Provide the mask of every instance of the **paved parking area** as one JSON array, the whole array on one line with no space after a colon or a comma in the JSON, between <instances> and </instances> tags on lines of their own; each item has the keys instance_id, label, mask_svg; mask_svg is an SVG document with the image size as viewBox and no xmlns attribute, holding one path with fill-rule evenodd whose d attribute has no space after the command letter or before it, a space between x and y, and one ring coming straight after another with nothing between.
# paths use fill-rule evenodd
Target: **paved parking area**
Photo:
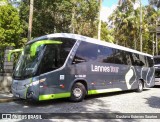
<instances>
[{"instance_id":1,"label":"paved parking area","mask_svg":"<svg viewBox=\"0 0 160 122\"><path fill-rule=\"evenodd\" d=\"M74 103L69 101L68 99L63 99L53 100L41 102L30 102L23 100L21 100L9 102L0 103L0 113L28 113L78 113L123 113L159 113L160 115L160 86L156 86L158 87L149 88L140 93L138 93L134 91L127 91L123 92L109 93L105 94L88 96L83 102Z\"/></svg>"}]
</instances>

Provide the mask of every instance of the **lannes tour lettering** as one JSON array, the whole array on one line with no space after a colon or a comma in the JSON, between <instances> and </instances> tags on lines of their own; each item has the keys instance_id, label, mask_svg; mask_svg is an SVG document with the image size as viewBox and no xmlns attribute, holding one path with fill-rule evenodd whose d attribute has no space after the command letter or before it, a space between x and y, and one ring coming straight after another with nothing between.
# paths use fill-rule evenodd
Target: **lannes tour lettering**
<instances>
[{"instance_id":1,"label":"lannes tour lettering","mask_svg":"<svg viewBox=\"0 0 160 122\"><path fill-rule=\"evenodd\" d=\"M94 72L109 72L118 73L119 67L109 66L101 66L93 65L92 63L91 67L91 71Z\"/></svg>"}]
</instances>

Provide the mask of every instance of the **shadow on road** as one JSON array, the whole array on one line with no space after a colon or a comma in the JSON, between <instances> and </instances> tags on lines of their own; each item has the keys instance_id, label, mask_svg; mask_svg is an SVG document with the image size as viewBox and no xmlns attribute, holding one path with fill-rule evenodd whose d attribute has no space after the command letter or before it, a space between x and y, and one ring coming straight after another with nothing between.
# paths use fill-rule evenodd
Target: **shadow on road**
<instances>
[{"instance_id":1,"label":"shadow on road","mask_svg":"<svg viewBox=\"0 0 160 122\"><path fill-rule=\"evenodd\" d=\"M65 103L72 104L70 103L75 104L77 103L71 101L67 98L62 98L60 99L48 100L44 101L40 101L24 100L22 99L14 102L18 103L16 104L27 105L31 107L36 106L34 107L43 106L54 105L67 104ZM119 95L125 94L129 94L135 92L134 90L129 90L131 91L124 91L116 92L106 93L91 95L86 96L85 101L86 101L102 97L107 97ZM146 89L144 91L148 90L150 89Z\"/></svg>"},{"instance_id":2,"label":"shadow on road","mask_svg":"<svg viewBox=\"0 0 160 122\"><path fill-rule=\"evenodd\" d=\"M70 103L69 99L65 98L61 98L63 99L48 100L44 101L40 101L26 100L22 100L22 99L18 101L14 101L18 104L24 105L28 105L29 107L33 107L44 106L42 107L52 105L58 105L66 103Z\"/></svg>"},{"instance_id":3,"label":"shadow on road","mask_svg":"<svg viewBox=\"0 0 160 122\"><path fill-rule=\"evenodd\" d=\"M23 106L24 107L20 109L16 109L18 110L14 112L23 113L29 113L27 112L29 108L33 110L36 110L37 108L37 112L31 111L33 112L28 112L33 114L40 113L46 113L43 115L50 116L51 114L51 118L48 119L57 119L57 118L63 122L63 119L69 119L69 121L74 122L78 120L76 119L83 121L83 119L89 121L93 119L101 119L102 122L106 122L106 120L104 119L112 118L116 117L117 114L123 114L118 111L113 111L109 109L108 110L109 103L105 102L102 100L94 98L95 96L92 97L95 99L90 99L86 98L83 102L76 102L78 103L71 102L67 99L62 99L52 100L40 102L30 102L26 101L16 102L19 104ZM114 119L109 119L110 122L119 122L119 120L116 120L116 118ZM127 118L127 121L132 122L135 119L128 120ZM123 122L123 121L125 122L126 120L121 119L120 121ZM28 107L26 108L25 106L27 105ZM89 107L89 111L88 109ZM21 122L20 120L19 122Z\"/></svg>"},{"instance_id":4,"label":"shadow on road","mask_svg":"<svg viewBox=\"0 0 160 122\"><path fill-rule=\"evenodd\" d=\"M107 97L121 95L126 94L139 93L134 90L129 90L127 91L121 91L108 93L104 93L100 94L90 95L86 97L86 100L95 99L96 98ZM150 90L151 89L143 89L143 92Z\"/></svg>"},{"instance_id":5,"label":"shadow on road","mask_svg":"<svg viewBox=\"0 0 160 122\"><path fill-rule=\"evenodd\" d=\"M38 101L26 100L22 100L22 99L18 101L15 101L17 104L26 105L30 107L35 107L44 106L42 107L46 106L53 105L70 104L78 104L76 103L71 101L67 98L63 98L59 99L50 100L42 101ZM92 100L93 100L97 98L108 97L120 95L127 94L131 94L135 92L136 93L138 93L134 90L130 90L128 91L124 91L116 92L106 93L91 95L86 96L85 100L82 102L87 101L85 102ZM143 92L150 90L151 89L144 89ZM81 103L80 101L79 103Z\"/></svg>"},{"instance_id":6,"label":"shadow on road","mask_svg":"<svg viewBox=\"0 0 160 122\"><path fill-rule=\"evenodd\" d=\"M160 85L156 85L152 88L160 88Z\"/></svg>"},{"instance_id":7,"label":"shadow on road","mask_svg":"<svg viewBox=\"0 0 160 122\"><path fill-rule=\"evenodd\" d=\"M160 110L160 97L152 96L149 98L144 98L147 100L146 103L147 104L151 107L154 108L159 108Z\"/></svg>"},{"instance_id":8,"label":"shadow on road","mask_svg":"<svg viewBox=\"0 0 160 122\"><path fill-rule=\"evenodd\" d=\"M149 91L151 89L143 89L143 91Z\"/></svg>"},{"instance_id":9,"label":"shadow on road","mask_svg":"<svg viewBox=\"0 0 160 122\"><path fill-rule=\"evenodd\" d=\"M38 102L22 100L18 101L15 101L16 104L12 103L9 104L13 104L13 108L9 109L11 113L30 113L34 114L39 113L45 113L46 115L46 116L51 113L53 113L53 116L58 113L61 113L60 116L64 119L60 118L62 122L64 121L62 120L65 119L72 119L73 115L80 118L82 117L84 120L84 118L88 120L93 119L101 119L102 122L104 122L107 120L103 120L103 118L108 118L103 116L105 116L105 113L106 115L107 113L108 117L113 116L115 116L118 114L124 114L119 112L121 111L114 111L110 109L109 110L110 102L108 101L104 101L100 99L96 99L102 97L104 97L119 96L125 94L131 94L135 92L136 93L133 89L132 91L127 91L108 93L95 95L91 95L86 97L83 102L79 102L75 103L68 100L70 99L62 99L50 100ZM127 120L127 121L131 122L132 121L136 121L133 119L118 119L120 120L113 119L108 120L111 122L117 122L121 121L122 122ZM69 113L66 117L66 115L63 117L63 113ZM56 119L53 117L49 118L52 119ZM75 122L76 119L73 119L73 122ZM5 107L1 106L4 108L1 108L5 110ZM144 91L149 90L147 89L143 91L146 92ZM82 114L82 113L86 113L87 114ZM109 115L108 114L109 112L111 114ZM34 120L35 122L38 120Z\"/></svg>"}]
</instances>

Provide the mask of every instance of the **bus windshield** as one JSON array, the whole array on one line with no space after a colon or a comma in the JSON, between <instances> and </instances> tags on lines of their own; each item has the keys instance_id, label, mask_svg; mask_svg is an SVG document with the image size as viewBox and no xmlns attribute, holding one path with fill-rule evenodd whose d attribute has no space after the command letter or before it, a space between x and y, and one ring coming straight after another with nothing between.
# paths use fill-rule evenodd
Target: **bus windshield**
<instances>
[{"instance_id":1,"label":"bus windshield","mask_svg":"<svg viewBox=\"0 0 160 122\"><path fill-rule=\"evenodd\" d=\"M24 79L24 78L32 76L36 71L39 59L40 59L41 52L43 51L44 47L44 45L39 46L36 50L36 54L33 56L32 57L30 51L32 44L28 45L24 48L24 50L21 55L17 65L15 68L14 74L13 75L15 78Z\"/></svg>"},{"instance_id":2,"label":"bus windshield","mask_svg":"<svg viewBox=\"0 0 160 122\"><path fill-rule=\"evenodd\" d=\"M30 44L27 44L23 51L17 64L14 71L13 76L14 79L24 79L32 77L36 75L38 75L55 70L63 66L66 60L69 53L76 41L72 39L64 38L51 38L53 39L40 40Z\"/></svg>"}]
</instances>

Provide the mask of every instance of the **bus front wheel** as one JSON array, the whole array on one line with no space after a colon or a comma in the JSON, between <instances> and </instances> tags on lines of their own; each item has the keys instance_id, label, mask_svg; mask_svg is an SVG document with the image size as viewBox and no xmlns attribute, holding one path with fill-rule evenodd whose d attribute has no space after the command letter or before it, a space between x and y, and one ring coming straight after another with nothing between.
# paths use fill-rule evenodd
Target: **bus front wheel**
<instances>
[{"instance_id":1,"label":"bus front wheel","mask_svg":"<svg viewBox=\"0 0 160 122\"><path fill-rule=\"evenodd\" d=\"M78 82L74 84L71 91L71 96L70 100L75 102L79 102L83 100L86 94L86 90L84 85L82 83Z\"/></svg>"},{"instance_id":2,"label":"bus front wheel","mask_svg":"<svg viewBox=\"0 0 160 122\"><path fill-rule=\"evenodd\" d=\"M143 83L140 79L138 82L138 87L136 91L138 92L142 92L143 90Z\"/></svg>"}]
</instances>

